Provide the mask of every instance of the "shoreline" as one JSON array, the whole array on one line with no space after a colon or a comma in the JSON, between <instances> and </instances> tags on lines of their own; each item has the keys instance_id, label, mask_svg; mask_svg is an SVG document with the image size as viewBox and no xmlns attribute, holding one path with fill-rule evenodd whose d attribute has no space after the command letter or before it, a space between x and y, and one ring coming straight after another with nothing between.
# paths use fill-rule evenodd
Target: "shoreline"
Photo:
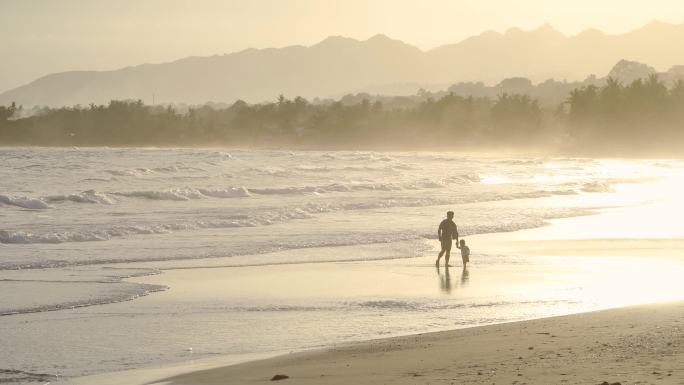
<instances>
[{"instance_id":1,"label":"shoreline","mask_svg":"<svg viewBox=\"0 0 684 385\"><path fill-rule=\"evenodd\" d=\"M89 144L85 145L65 144L20 144L4 143L0 145L0 149L31 148L66 149L166 149L199 149L235 151L277 151L326 152L331 151L354 152L421 153L442 153L463 156L503 157L527 157L570 158L608 160L684 160L684 156L679 151L661 152L663 151L638 153L626 151L613 153L603 150L594 152L588 151L559 150L555 151L537 151L533 148L518 150L507 147L484 147L474 150L455 149L451 146L428 146L417 148L413 146L390 146L386 147L376 146L367 147L351 146L338 147L334 146L267 146L231 144L218 145L210 143L199 143L195 145L149 144L126 145L108 144Z\"/></svg>"},{"instance_id":2,"label":"shoreline","mask_svg":"<svg viewBox=\"0 0 684 385\"><path fill-rule=\"evenodd\" d=\"M393 363L384 361L384 356L402 346L401 352L409 350L408 362L427 362L435 357L462 353L449 351L449 346L443 346L438 352L427 349L441 340L453 341L453 346L463 346L463 337L474 345L491 345L493 341L505 340L500 350L483 352L484 357L474 358L469 367L458 367L461 372L473 367L490 355L495 356L503 351L511 343L523 343L515 339L508 341L504 339L517 332L519 337L528 329L540 326L552 330L528 335L521 341L532 346L544 341L539 336L562 335L573 335L583 344L592 338L595 329L612 329L612 319L621 314L628 314L641 319L647 319L653 312L676 312L675 319L683 329L679 336L684 339L684 302L680 294L677 301L668 300L645 304L630 304L607 308L534 318L452 328L445 330L406 334L355 341L336 343L330 345L251 355L231 355L136 370L76 378L73 383L78 385L153 384L178 385L208 385L228 383L256 383L269 381L274 374L287 374L296 383L384 383L389 382L408 383L442 383L423 373L427 367L416 367L414 371L419 376L391 377L391 370L387 371L389 377L375 378L382 372L350 372L346 365L363 367L363 360L377 361L372 366L392 367ZM510 383L517 380L521 383L542 384L557 383L555 379L548 377L536 382L528 378L523 381L519 378L517 368L513 377L508 376L511 372L511 363L519 365L518 361L513 360L508 363L497 363L497 376L491 376L496 383ZM615 326L616 337L601 343L613 346L633 333L632 326ZM666 322L660 316L640 325L644 331L661 329ZM322 382L317 378L304 376L306 372L320 369L331 375ZM596 383L626 380L605 377L596 380L585 378L575 383ZM673 365L668 373L681 373L664 377L679 378L684 377L684 366ZM309 367L312 361L327 362L332 356L333 360L325 366ZM471 383L480 383L486 376L473 374ZM464 377L453 377L454 383L468 383ZM397 359L401 364L395 370L404 370L407 362ZM553 357L538 358L548 363L555 362ZM591 249L579 249L579 253L592 254ZM565 373L561 379L572 379L571 373ZM337 367L334 363L343 361L345 365ZM565 341L571 344L565 348L573 350L572 341ZM509 336L501 335L500 330L506 330ZM533 366L525 370L534 371L539 369ZM674 244L679 247L682 241L678 240ZM467 361L470 356L458 358ZM625 251L616 250L617 256ZM500 247L507 247L503 240ZM525 351L519 346L516 351ZM432 371L437 371L438 367L432 367ZM684 347L684 341L678 346ZM562 329L569 325L570 329Z\"/></svg>"},{"instance_id":3,"label":"shoreline","mask_svg":"<svg viewBox=\"0 0 684 385\"><path fill-rule=\"evenodd\" d=\"M392 382L400 384L433 383L491 383L534 384L545 385L553 383L583 384L648 383L654 379L660 384L684 385L684 300L651 303L499 323L376 338L297 350L263 353L226 355L219 357L185 361L168 365L92 375L70 379L69 385L200 385L271 383L273 375L287 373L289 383L316 384L325 383L345 385L349 383L375 384ZM607 361L596 361L592 372L583 367L581 372L570 373L575 369L566 362L567 355L546 350L541 353L537 346L558 342L558 338L572 340L577 338L587 352L601 350L604 355L620 343L630 348L635 345L625 340L643 341L644 335L652 339L654 334L667 335L675 336L673 341L661 340L658 347L651 346L652 352L671 350L662 361L658 356L649 362L655 370L630 371L628 362L617 377L605 371L604 364L614 368L620 366ZM423 363L437 358L442 360L450 354L465 361L458 369L458 376L451 379L422 374L423 371L443 374L446 369ZM509 364L500 362L487 373L481 355L507 360ZM613 335L603 340L592 341L596 329L612 330ZM452 348L472 341L477 347L474 352L465 352ZM572 342L556 349L578 356L576 344ZM556 365L556 371L531 365L530 357L536 357L547 366ZM375 367L388 368L404 371L384 376ZM408 355L403 359L397 359L395 367L387 362L394 360L391 354ZM305 373L313 368L330 374L314 375ZM624 360L624 351L616 351L617 362ZM486 349L504 340L500 348ZM419 362L421 364L414 371L408 367ZM299 377L290 375L303 370L305 374ZM617 318L625 324L613 324ZM368 360L375 362L371 365L363 364ZM642 380L635 380L633 375L638 375ZM353 366L366 372L354 371Z\"/></svg>"},{"instance_id":4,"label":"shoreline","mask_svg":"<svg viewBox=\"0 0 684 385\"><path fill-rule=\"evenodd\" d=\"M359 179L371 181L374 172L409 174L402 180L391 179L386 186L424 186L414 191L328 195L312 208L326 214L289 218L313 198L297 194L290 200L275 195L247 200L189 200L183 203L122 198L120 206L77 205L65 199L52 213L56 224L76 234L95 234L125 224L147 229L168 225L181 230L112 239L112 242L67 243L62 245L11 246L8 261L46 261L39 251L57 262L108 261L100 266L21 272L14 275L45 280L41 284L4 284L13 290L6 303L27 303L22 286L31 289L33 303L99 297L93 288L124 293L146 284L162 284L170 290L132 301L11 317L3 337L13 349L5 353L5 367L47 373L68 384L80 376L98 374L119 379L120 371L160 367L155 379L200 370L209 358L219 367L234 362L237 355L307 350L394 336L403 336L583 312L658 301L684 291L684 283L671 280L672 270L684 277L684 259L652 264L643 260L657 249L660 257L680 257L684 248L683 216L672 215L679 207L681 165L567 160L472 160L455 158L464 168L443 172L437 167L446 160L439 156L423 158L315 155L297 158L292 154L247 155L241 160L223 153L195 154L179 150L177 162L200 163L201 178L218 184L217 174L232 165L238 170L252 170L232 185L250 185L272 171L272 156L295 168L304 160L332 159L329 166L301 168L312 175L303 187L324 186L322 179L339 178L340 170L359 170ZM433 242L429 240L436 216L454 208L461 217L464 235L474 254L469 275L461 273L459 257L451 257L455 268L435 272ZM175 171L167 176L131 174L130 188L117 178L96 179L97 191L162 190L196 173ZM184 169L166 166L165 153L124 162L85 167L85 175L138 170ZM97 275L118 275L111 267L162 268L163 276L131 278L118 285L105 285ZM41 236L40 222L51 212L8 210L20 228L34 229ZM220 227L232 219L221 214L235 209L245 220L273 227L243 226L229 232ZM464 191L426 182L450 173ZM390 167L348 166L372 160L397 163ZM43 198L56 191L48 183L31 189ZM171 257L225 255L240 255L221 259L180 259ZM617 228L622 240L597 232L595 228ZM650 297L665 281L675 289ZM117 382L132 385L143 378L128 371L129 380ZM23 219L24 214L36 217L35 226ZM580 227L564 227L565 222L583 222ZM629 233L622 227L645 224ZM357 174L343 174L353 184ZM492 231L522 229L529 230L501 233ZM619 218L610 213L630 211ZM435 205L456 200L458 205ZM611 291L625 291L619 299ZM424 258L395 259L420 255ZM22 379L9 373L9 380ZM616 258L606 258L609 249Z\"/></svg>"},{"instance_id":5,"label":"shoreline","mask_svg":"<svg viewBox=\"0 0 684 385\"><path fill-rule=\"evenodd\" d=\"M371 340L312 351L298 352L265 359L178 375L161 379L150 384L174 385L240 383L268 383L275 374L289 375L289 381L299 384L398 383L521 383L536 384L569 383L599 384L605 381L609 383L650 383L654 380L664 384L680 384L684 374L684 301L643 305L458 329Z\"/></svg>"},{"instance_id":6,"label":"shoreline","mask_svg":"<svg viewBox=\"0 0 684 385\"><path fill-rule=\"evenodd\" d=\"M271 375L311 370L311 361L324 362L313 367L327 371L328 375L294 377L288 374L290 382L309 384L386 383L390 381L401 384L430 383L491 383L536 384L567 383L573 384L630 383L650 383L655 377L659 384L683 384L684 372L684 300L678 300L634 305L538 318L386 337L278 352L227 355L219 357L185 361L167 365L112 372L73 378L67 383L75 385L209 385L229 383L271 383ZM589 353L601 348L604 355L619 341L624 344L626 338L641 341L644 332L652 338L654 334L675 336L673 341L662 340L658 348L651 347L653 351L671 349L664 361L657 357L649 363L658 370L643 370L638 373L643 382L624 376L636 374L624 367L621 376L612 376L605 370L603 364L613 367L621 366L608 362L593 362L598 365L592 369L603 374L595 376L582 367L582 372L571 373L572 367L564 366L566 360L559 360L556 372L531 365L522 361L534 356L553 365L553 355L560 359L566 355L545 351L541 357L537 345L547 345L556 338L573 339L579 335L584 337L580 341ZM356 366L363 370L370 370L375 366L387 367L388 355L409 353L409 363L423 362L452 354L469 356L468 352L455 351L448 345L459 346L463 344L463 339L499 344L503 337L506 343L499 348L482 351L482 345L474 352L480 355L507 353L505 359L514 364L512 368L501 362L487 374L479 357L468 359L475 363L459 366L459 376L450 380L432 377L420 371L443 373L444 369L422 366L414 371L408 368L406 360L397 360L402 375L381 379L378 372L358 373L349 368ZM595 329L610 329L615 334L604 341L591 341ZM556 350L571 352L577 348L571 343ZM362 365L367 360L383 360L372 365ZM617 325L612 322L619 319L626 324ZM663 318L662 313L666 313L669 318ZM628 348L634 346L627 341ZM534 380L526 376L537 376Z\"/></svg>"},{"instance_id":7,"label":"shoreline","mask_svg":"<svg viewBox=\"0 0 684 385\"><path fill-rule=\"evenodd\" d=\"M672 336L684 339L684 297L675 295L667 298L627 298L633 302L617 303L605 307L523 320L513 320L481 326L476 325L439 331L402 334L395 336L319 345L276 356L241 362L225 362L233 356L217 357L208 361L182 362L161 367L75 378L73 384L103 385L128 384L210 385L225 383L257 383L268 380L277 373L290 376L289 382L300 383L452 383L519 383L536 384L565 383L599 384L603 382L634 381L633 377L611 378L607 373L602 378L582 377L583 373L600 372L601 367L615 365L604 359L612 354L602 346L588 346L597 330L611 330L616 333L601 344L616 346L630 336L637 325L613 325L611 320L627 313L640 319L643 333L668 327ZM468 243L496 253L506 254L515 253L540 257L567 256L578 258L601 256L618 261L633 259L643 262L644 258L653 257L655 262L684 256L684 237L639 239L644 247L634 248L635 240L628 234L617 239L606 236L602 220L617 214L628 215L639 206L607 210L593 215L551 220L549 226L504 233L484 234L468 237ZM537 338L552 335L572 335L564 349L584 349L587 355L595 354L586 349L599 349L604 356L595 367L571 369L562 375L546 367L548 373L556 373L554 377L541 377L540 367L523 365L517 357L509 361L497 362L497 371L491 377L466 371L491 357L496 357L511 344L529 344L522 351L545 340ZM450 369L442 367L415 367L413 371L418 376L396 376L395 370L404 372L411 365L444 356L452 356L470 365L457 367L459 373L447 381L422 372L447 373ZM429 350L442 339L452 341L454 346L462 346L462 338L475 346L489 346L500 340L504 341L499 350L478 352L483 355L472 358L444 345L438 350ZM658 383L682 383L660 381L684 377L684 365L674 365L664 372L655 369L650 372L666 373ZM528 335L520 341L506 339L501 330L522 335L530 328L539 325L554 330ZM564 361L546 355L534 362L555 363L563 368ZM567 230L586 226L593 239ZM663 312L675 314L669 322L659 316L649 320L649 315ZM433 263L432 253L428 251L421 257L407 259ZM394 360L387 362L384 355L408 352L406 357ZM318 371L330 374L322 379L306 375ZM298 271L307 268L306 263L284 267ZM384 264L389 261L368 261L348 264ZM518 377L520 366L534 375L535 379L527 378L524 370ZM347 363L352 367L367 368L360 372L349 371ZM315 263L323 268L341 263ZM205 269L192 267L183 273L190 273ZM329 362L324 366L315 366L312 361ZM645 382L652 380L651 375L642 374ZM373 367L393 368L377 372ZM345 366L335 366L334 362L343 362ZM577 238L557 237L572 234ZM206 267L211 271L222 267ZM623 372L629 374L628 368L621 368ZM454 260L460 266L460 257Z\"/></svg>"}]
</instances>

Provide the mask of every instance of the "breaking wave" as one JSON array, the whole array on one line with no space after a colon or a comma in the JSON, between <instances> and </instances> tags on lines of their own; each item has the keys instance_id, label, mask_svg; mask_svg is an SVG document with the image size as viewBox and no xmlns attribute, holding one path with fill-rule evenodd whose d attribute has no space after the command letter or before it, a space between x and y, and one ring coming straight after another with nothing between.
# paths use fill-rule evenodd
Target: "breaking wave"
<instances>
[{"instance_id":1,"label":"breaking wave","mask_svg":"<svg viewBox=\"0 0 684 385\"><path fill-rule=\"evenodd\" d=\"M126 177L139 177L152 174L163 174L176 173L184 171L193 171L191 172L205 171L204 169L196 167L191 167L182 164L178 165L175 165L151 168L141 167L131 169L105 170L103 171L115 176Z\"/></svg>"},{"instance_id":2,"label":"breaking wave","mask_svg":"<svg viewBox=\"0 0 684 385\"><path fill-rule=\"evenodd\" d=\"M3 203L7 205L15 206L28 209L40 210L45 209L49 209L50 207L47 203L42 200L38 199L25 197L21 196L16 196L0 195L0 203Z\"/></svg>"},{"instance_id":3,"label":"breaking wave","mask_svg":"<svg viewBox=\"0 0 684 385\"><path fill-rule=\"evenodd\" d=\"M321 214L344 211L406 207L420 207L449 204L454 202L450 199L426 198L411 198L407 199L392 199L364 202L312 203L301 206L274 210L270 209L265 212L206 220L189 221L163 224L118 226L104 229L39 233L19 230L0 230L0 244L20 244L81 242L106 241L115 238L152 234L166 234L178 231L189 231L213 228L232 228L266 226L293 220L309 219ZM463 233L470 234L511 231L542 226L547 217L529 218L522 223L515 223L472 226ZM473 197L469 200L463 200L459 203L466 203L542 197L560 194L574 194L574 190L559 190L512 194L505 196L488 196ZM579 209L573 209L567 212L558 210L556 217L579 215L587 211ZM416 231L415 236L429 239L433 238L434 234L421 234Z\"/></svg>"},{"instance_id":4,"label":"breaking wave","mask_svg":"<svg viewBox=\"0 0 684 385\"><path fill-rule=\"evenodd\" d=\"M157 191L153 190L147 191L119 192L111 193L120 196L158 200L164 200L185 201L193 199L200 199L208 197L225 198L248 197L254 195L296 195L317 193L319 194L341 192L370 191L394 191L442 188L447 184L443 181L433 181L425 180L411 183L398 184L394 183L334 183L326 185L314 186L271 187L263 188L230 187L223 189L189 188L177 188Z\"/></svg>"},{"instance_id":5,"label":"breaking wave","mask_svg":"<svg viewBox=\"0 0 684 385\"><path fill-rule=\"evenodd\" d=\"M116 192L112 194L126 197L141 198L156 200L187 201L193 199L200 199L209 197L220 198L228 198L249 197L251 194L245 187L230 187L222 189L194 188L180 188L155 191L156 190L125 192Z\"/></svg>"},{"instance_id":6,"label":"breaking wave","mask_svg":"<svg viewBox=\"0 0 684 385\"><path fill-rule=\"evenodd\" d=\"M136 177L152 173L152 170L147 168L135 168L137 169L129 170L106 170L104 171L112 175L117 176Z\"/></svg>"},{"instance_id":7,"label":"breaking wave","mask_svg":"<svg viewBox=\"0 0 684 385\"><path fill-rule=\"evenodd\" d=\"M290 220L311 218L312 214L305 209L297 208L293 210L282 210L265 214L249 216L239 216L232 218L192 221L165 224L117 226L111 228L80 231L72 231L37 233L19 230L0 230L0 243L9 244L31 244L42 243L51 244L71 242L81 242L104 241L116 238L139 235L158 234L165 234L177 231L188 231L209 228L228 228L266 226Z\"/></svg>"},{"instance_id":8,"label":"breaking wave","mask_svg":"<svg viewBox=\"0 0 684 385\"><path fill-rule=\"evenodd\" d=\"M595 181L586 183L582 186L581 191L586 192L613 192L615 191L611 186L610 184L604 182Z\"/></svg>"},{"instance_id":9,"label":"breaking wave","mask_svg":"<svg viewBox=\"0 0 684 385\"><path fill-rule=\"evenodd\" d=\"M339 166L335 167L329 166L302 165L295 167L296 171L318 173L332 173L348 171L369 172L391 172L411 170L415 169L415 167L406 164L400 163L399 164L380 166L366 166L358 165Z\"/></svg>"},{"instance_id":10,"label":"breaking wave","mask_svg":"<svg viewBox=\"0 0 684 385\"><path fill-rule=\"evenodd\" d=\"M44 199L50 202L62 202L69 201L77 203L83 203L104 204L111 205L115 203L115 202L111 197L106 194L98 192L94 190L88 190L80 193L64 195L49 196Z\"/></svg>"}]
</instances>

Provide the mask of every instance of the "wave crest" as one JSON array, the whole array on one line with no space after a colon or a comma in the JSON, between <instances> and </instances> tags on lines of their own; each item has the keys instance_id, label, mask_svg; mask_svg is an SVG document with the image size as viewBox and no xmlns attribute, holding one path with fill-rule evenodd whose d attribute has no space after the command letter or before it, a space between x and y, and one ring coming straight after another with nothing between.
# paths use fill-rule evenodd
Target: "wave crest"
<instances>
[{"instance_id":1,"label":"wave crest","mask_svg":"<svg viewBox=\"0 0 684 385\"><path fill-rule=\"evenodd\" d=\"M610 184L604 182L594 181L593 182L589 182L584 184L581 188L581 191L586 192L613 192L615 191L611 186Z\"/></svg>"},{"instance_id":2,"label":"wave crest","mask_svg":"<svg viewBox=\"0 0 684 385\"><path fill-rule=\"evenodd\" d=\"M40 199L26 197L22 196L0 195L0 202L5 204L24 208L29 209L40 210L45 209L49 209L50 207L47 203Z\"/></svg>"},{"instance_id":3,"label":"wave crest","mask_svg":"<svg viewBox=\"0 0 684 385\"><path fill-rule=\"evenodd\" d=\"M113 199L106 194L98 192L94 190L88 190L80 193L64 195L59 195L51 196L44 198L50 202L60 202L69 201L77 203L81 203L104 204L111 205L115 203Z\"/></svg>"}]
</instances>

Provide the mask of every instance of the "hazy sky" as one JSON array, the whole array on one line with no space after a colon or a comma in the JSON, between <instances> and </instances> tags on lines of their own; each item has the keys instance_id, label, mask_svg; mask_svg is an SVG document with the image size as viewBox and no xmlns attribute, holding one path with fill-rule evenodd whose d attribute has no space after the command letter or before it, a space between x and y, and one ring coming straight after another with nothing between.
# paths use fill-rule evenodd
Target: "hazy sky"
<instances>
[{"instance_id":1,"label":"hazy sky","mask_svg":"<svg viewBox=\"0 0 684 385\"><path fill-rule=\"evenodd\" d=\"M23 84L48 73L78 69L112 69L149 62L164 62L192 55L209 55L227 53L250 47L278 47L296 44L311 45L330 35L339 35L365 39L379 32L425 49L456 41L491 29L504 32L510 26L531 29L548 22L563 33L572 34L592 26L609 33L619 33L637 28L655 19L675 23L684 23L684 1L678 0L398 0L149 0L0 0L0 92Z\"/></svg>"}]
</instances>

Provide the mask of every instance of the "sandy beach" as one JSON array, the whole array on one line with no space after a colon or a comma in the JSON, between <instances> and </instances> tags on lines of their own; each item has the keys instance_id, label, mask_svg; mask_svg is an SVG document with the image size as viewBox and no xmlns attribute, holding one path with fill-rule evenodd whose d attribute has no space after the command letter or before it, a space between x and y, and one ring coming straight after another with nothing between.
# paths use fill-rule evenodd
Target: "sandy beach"
<instances>
[{"instance_id":1,"label":"sandy beach","mask_svg":"<svg viewBox=\"0 0 684 385\"><path fill-rule=\"evenodd\" d=\"M283 383L308 384L603 384L684 384L684 303L677 302L633 307L536 320L371 341L323 351L294 354L239 365L176 376L161 382L176 385L205 384L245 384L268 383L277 374L289 376Z\"/></svg>"},{"instance_id":2,"label":"sandy beach","mask_svg":"<svg viewBox=\"0 0 684 385\"><path fill-rule=\"evenodd\" d=\"M1 307L6 313L0 339L10 349L0 354L0 382L42 382L94 385L190 384L268 381L276 374L289 375L288 381L372 383L404 378L412 383L463 382L468 374L478 382L514 373L517 383L547 383L556 369L581 383L633 381L634 377L611 378L590 367L613 368L629 355L620 370L644 371L635 362L661 359L668 350L652 352L649 347L678 346L677 309L655 312L633 306L684 301L684 225L680 173L660 164L573 160L554 162L503 161L520 183L488 173L502 167L499 159L459 160L482 175L482 182L461 182L452 189L429 184L416 189L402 167L405 188L367 189L350 179L351 191L310 193L309 188L338 180L342 169L358 166L357 154L334 155L327 169L316 171L302 187L264 190L252 188L258 196L218 198L196 196L191 190L167 191L163 188L186 172L181 168L167 176L160 154L134 153L146 159L149 172L124 184L107 180L92 198L109 199L111 204L58 203L44 191L44 211L9 212L18 224L28 215L40 220L68 221L61 214L75 219L52 233L40 228L12 235L12 242L38 242L3 244L4 262L14 268L3 271ZM271 168L273 156L294 166L304 158L319 162L333 155L236 153L248 163L221 154L189 153L175 154L212 171L205 159L221 156L227 164L211 167L244 169L245 186L264 182L250 170L255 162ZM457 211L456 221L472 251L469 269L463 269L456 249L449 269L434 266L438 243L434 238L435 228L448 209ZM597 192L584 192L590 178L602 181L622 166L630 176L639 165L644 176L661 171L665 179L605 185ZM443 157L394 154L386 159L398 167L419 162L414 175L419 182L426 172L444 173L429 166L443 161ZM647 372L663 373L665 379L679 378L676 364ZM581 170L577 176L558 176L557 167ZM608 309L631 308L638 313L618 317ZM633 335L646 349L627 349ZM640 342L657 330L663 330L652 343ZM116 166L125 171L142 162L137 160ZM129 218L126 226L119 223L123 211ZM99 165L89 174L108 173ZM178 202L176 193L191 194ZM360 178L376 172L362 169ZM209 194L219 188L200 187Z\"/></svg>"},{"instance_id":3,"label":"sandy beach","mask_svg":"<svg viewBox=\"0 0 684 385\"><path fill-rule=\"evenodd\" d=\"M509 233L477 235L469 238L473 245L485 245L494 253L515 252L538 259L568 258L572 266L601 263L601 277L588 275L587 281L603 281L583 287L584 295L594 297L597 306L611 309L585 312L579 308L567 308L568 315L435 332L337 344L323 348L281 355L234 365L228 359L222 364L221 359L165 368L81 378L77 384L147 383L177 385L247 384L270 383L275 375L284 375L283 383L308 384L634 384L684 384L684 305L681 288L672 284L677 278L666 274L680 275L678 262L683 250L682 239L654 239L610 238L609 229L600 230L604 219L630 212L622 209L593 216L556 220L546 227ZM174 296L187 296L194 301L205 301L207 293L216 293L217 286L234 296L249 296L255 304L278 293L284 298L299 298L305 302L312 301L311 285L328 288L316 294L333 298L343 293L352 297L364 294L379 297L390 295L398 299L408 295L425 295L442 284L432 274L425 278L433 257L429 255L408 260L310 264L265 267L185 269L169 271L159 276L142 278L142 282L153 283L165 282L178 289ZM476 260L469 272L476 277L473 283L463 282L459 257L452 268L453 288L442 300L457 292L465 298L473 292L517 290L520 282L543 272L551 282L564 276L533 265L523 265L524 272L507 269L503 272ZM568 232L570 228L598 226L586 231L596 238L585 238L581 232ZM283 334L294 333L293 329L285 328ZM581 284L573 274L567 278ZM535 286L521 286L526 290L535 290ZM400 315L390 322L403 322ZM519 318L524 319L527 313L520 311Z\"/></svg>"},{"instance_id":4,"label":"sandy beach","mask_svg":"<svg viewBox=\"0 0 684 385\"><path fill-rule=\"evenodd\" d=\"M677 301L635 306L556 317L369 341L319 351L298 353L227 367L190 373L169 378L161 382L176 385L244 384L267 383L277 374L289 376L283 383L310 384L601 384L684 384L684 302ZM511 233L473 237L475 243L486 242L494 249L501 251L513 249L529 254L570 255L579 258L600 254L616 258L635 257L668 258L682 255L682 241L675 239L653 239L639 243L642 247L634 247L634 239L618 239L551 240L546 235L562 232L579 223L602 223L600 216L561 220L546 228ZM652 282L654 277L644 274L644 282ZM654 288L647 283L642 291L647 292Z\"/></svg>"}]
</instances>

